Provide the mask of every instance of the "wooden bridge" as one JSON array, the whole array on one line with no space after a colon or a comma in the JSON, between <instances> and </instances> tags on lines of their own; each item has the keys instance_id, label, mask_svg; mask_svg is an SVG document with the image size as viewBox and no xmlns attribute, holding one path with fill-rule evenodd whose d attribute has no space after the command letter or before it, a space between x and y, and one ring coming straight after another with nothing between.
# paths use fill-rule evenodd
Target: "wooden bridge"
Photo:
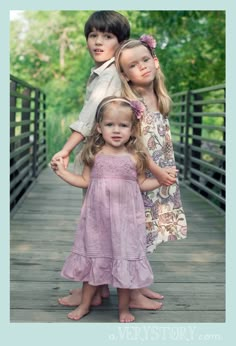
<instances>
[{"instance_id":1,"label":"wooden bridge","mask_svg":"<svg viewBox=\"0 0 236 346\"><path fill-rule=\"evenodd\" d=\"M24 119L14 119L13 115L17 113L19 106L11 106L11 150L11 203L12 207L10 232L11 242L11 314L11 322L61 322L76 323L66 318L72 308L60 306L57 302L57 298L68 294L69 289L77 287L76 283L65 280L60 277L60 271L66 257L70 251L82 201L81 190L68 185L60 180L46 165L45 146L45 110L43 106L39 108L35 98L41 91L31 89L30 85L24 84L23 100L29 105L24 107ZM182 161L185 156L181 150L187 154L183 141L176 153L180 156L179 167L182 172L181 194L188 224L188 239L164 243L158 246L157 251L148 256L156 278L151 288L165 295L163 308L159 311L148 311L135 309L133 312L138 322L225 322L225 239L224 202L224 167L222 163L223 153L216 152L222 164L215 167L216 176L212 175L206 180L208 175L200 169L202 165L209 169L215 166L212 162L205 163L203 156L197 158L191 166L191 172L187 173ZM116 290L112 289L110 297L104 300L101 306L93 307L90 313L79 322L117 322L118 318ZM12 78L12 99L15 103L22 93L17 89L18 80ZM26 115L32 113L32 102L37 106L33 112L38 116L34 121ZM21 133L12 133L16 125L25 127ZM188 142L188 150L197 150L195 143ZM192 132L193 140L199 140L199 134ZM206 184L213 184L214 180L218 183L215 189ZM193 190L194 183L201 191ZM40 122L41 129L35 129ZM203 124L198 122L198 130ZM186 182L188 175L192 181ZM203 151L209 149L198 147ZM19 166L22 161L23 169ZM34 124L32 131L30 124ZM194 165L198 165L199 171Z\"/></svg>"}]
</instances>

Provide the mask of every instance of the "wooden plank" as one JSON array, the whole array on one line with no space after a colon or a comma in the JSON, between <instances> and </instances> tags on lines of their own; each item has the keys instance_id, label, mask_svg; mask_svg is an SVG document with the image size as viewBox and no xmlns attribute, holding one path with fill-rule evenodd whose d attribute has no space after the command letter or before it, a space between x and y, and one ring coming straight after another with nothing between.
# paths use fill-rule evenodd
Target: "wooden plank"
<instances>
[{"instance_id":1,"label":"wooden plank","mask_svg":"<svg viewBox=\"0 0 236 346\"><path fill-rule=\"evenodd\" d=\"M39 309L32 310L24 309L11 309L10 320L12 322L25 322L23 323L31 322L46 323L44 322L55 323L114 323L118 323L118 314L117 309L108 312L96 310L96 308L91 308L91 312L79 321L73 321L67 318L67 314L72 310L66 309L60 311L47 309L43 310ZM163 311L158 311L154 312L150 311L141 311L137 310L133 312L136 319L135 323L182 323L206 323L210 322L215 323L221 323L225 322L225 312L221 311L180 311L173 311L169 312Z\"/></svg>"},{"instance_id":2,"label":"wooden plank","mask_svg":"<svg viewBox=\"0 0 236 346\"><path fill-rule=\"evenodd\" d=\"M224 271L218 271L217 269L214 271L210 271L208 267L206 271L194 271L195 278L193 279L191 270L179 271L176 267L176 271L160 272L156 266L152 266L153 271L155 271L155 282L164 282L189 283L195 282L200 283L209 283L207 282L216 283L225 283L225 275ZM34 264L30 265L31 264L27 265L28 270L22 275L22 271L25 269L25 264L21 265L17 265L16 269L12 269L10 272L10 276L12 281L35 281L40 282L44 281L49 282L50 280L54 282L58 282L62 280L60 273L62 265L57 269L55 265L53 269L48 269L47 267L37 266L37 269Z\"/></svg>"},{"instance_id":3,"label":"wooden plank","mask_svg":"<svg viewBox=\"0 0 236 346\"><path fill-rule=\"evenodd\" d=\"M216 262L189 262L181 261L177 262L173 261L165 261L161 262L161 264L156 261L150 261L151 267L158 277L160 272L165 274L169 272L174 273L182 273L189 272L208 273L212 272L225 273L225 263L223 262L220 263ZM33 257L31 261L25 262L22 259L18 258L16 262L12 260L11 265L12 263L11 273L18 272L18 274L21 278L22 281L26 275L38 275L37 281L42 281L39 273L43 271L60 271L64 263L65 262L61 259L57 261L50 261L50 262L46 259L41 259L37 262ZM26 266L30 269L27 271L23 271ZM194 282L195 278L192 274L192 282ZM35 273L31 273L32 270Z\"/></svg>"},{"instance_id":4,"label":"wooden plank","mask_svg":"<svg viewBox=\"0 0 236 346\"><path fill-rule=\"evenodd\" d=\"M174 283L163 283L153 284L151 287L156 291L158 290L163 293L165 297L163 301L163 310L168 311L200 311L204 310L209 311L220 311L224 310L224 284L220 283ZM11 283L11 289L12 295L11 302L11 306L14 310L16 308L37 309L41 307L45 309L55 307L55 309L65 309L56 302L59 296L69 293L64 287L68 287L68 282L40 282L31 282L27 283L23 282L18 282L17 284ZM103 304L97 307L98 310L114 310L118 305L118 298L115 290L111 288L111 294L109 298L103 300ZM35 298L29 301L29 295ZM14 296L14 292L17 292L17 297ZM216 298L218 302L215 307ZM73 308L69 308L71 311Z\"/></svg>"},{"instance_id":5,"label":"wooden plank","mask_svg":"<svg viewBox=\"0 0 236 346\"><path fill-rule=\"evenodd\" d=\"M185 252L193 254L199 253L203 253L208 252L208 253L215 252L220 253L218 254L224 253L225 246L221 242L219 245L213 244L201 244L200 246L196 243L190 246L186 245L185 240L181 240L177 241L172 241L163 243L159 246L158 250L153 253L148 255L150 259L153 257L160 256L160 253L166 253L167 246L169 251L176 253L181 253ZM58 248L58 250L70 251L70 248L68 248L68 244L63 241L51 238L51 241L49 242L44 239L41 241L36 241L24 240L17 241L11 240L11 247L13 252L18 250L23 246L27 244L30 246L30 251L35 251L39 250L45 251L49 250L50 251ZM75 229L72 234L73 235L68 238L68 242L71 243L73 242L73 236L75 233ZM52 237L54 233L56 232L51 232ZM175 245L178 244L178 246Z\"/></svg>"},{"instance_id":6,"label":"wooden plank","mask_svg":"<svg viewBox=\"0 0 236 346\"><path fill-rule=\"evenodd\" d=\"M225 263L225 258L224 254L208 253L204 254L200 252L194 255L190 254L183 253L185 254L172 253L170 254L166 253L162 255L162 258L156 257L152 257L152 259L160 263L164 261L172 261L181 262L185 261L190 262L220 262ZM65 259L69 254L69 250L65 251L57 250L59 252L53 252L47 249L45 251L39 250L33 253L21 253L20 257L22 260L27 261L33 258L37 260L45 259L50 260L57 260L63 258ZM13 261L17 260L19 258L19 251L21 252L26 248L24 247L17 251L11 251L11 257Z\"/></svg>"},{"instance_id":7,"label":"wooden plank","mask_svg":"<svg viewBox=\"0 0 236 346\"><path fill-rule=\"evenodd\" d=\"M188 233L187 238L183 241L187 243L187 242L195 239L197 244L201 239L206 242L210 242L213 240L220 239L224 242L225 238L224 227L222 230L222 226L216 224L213 228L205 227L204 225L200 227L196 225L188 223ZM58 224L54 221L50 220L46 223L42 224L41 222L34 223L26 219L18 221L11 218L10 226L12 231L13 229L15 234L20 231L27 231L29 226L31 230L39 231L56 230L60 231L64 231L64 228L58 228ZM72 216L70 220L65 220L65 224L69 227L68 230L75 230L75 221L79 213L75 213L73 218ZM174 241L171 243L175 244L182 243ZM18 211L19 213L19 208Z\"/></svg>"},{"instance_id":8,"label":"wooden plank","mask_svg":"<svg viewBox=\"0 0 236 346\"><path fill-rule=\"evenodd\" d=\"M52 235L56 232L58 241L69 241L72 239L71 235L71 231L75 231L76 227L76 222L72 225L68 224L68 228L58 229L58 227L51 227L50 229L47 224L47 228L41 228L31 227L31 232L27 231L25 226L20 228L16 227L12 227L11 238L12 241L19 241L23 242L25 238L29 242L34 242L43 241L47 242L52 240ZM205 246L207 241L209 245L220 245L224 246L224 234L215 233L215 235L202 233L200 234L196 232L194 235L192 232L191 236L187 237L184 241L184 246ZM173 241L169 243L171 247L183 246L183 242L181 241ZM158 252L161 246L166 244L164 243L158 245L156 252Z\"/></svg>"},{"instance_id":9,"label":"wooden plank","mask_svg":"<svg viewBox=\"0 0 236 346\"><path fill-rule=\"evenodd\" d=\"M30 216L26 213L22 213L19 215L20 210L18 210L18 213L14 215L14 217L11 221L10 225L12 230L14 228L20 227L25 224L30 224L31 227L36 227L37 226L41 228L42 224L45 228L49 225L51 227L56 226L58 221L64 221L72 224L79 216L79 212L77 212L73 215L69 215L68 217L62 215L61 211L55 212L54 214L47 218L47 223L44 222L42 214L38 216L34 212L34 216ZM190 238L191 234L195 232L199 233L212 232L210 233L214 239L216 233L221 232L224 236L224 224L218 223L217 225L217 220L215 221L216 223L210 226L206 224L200 225L196 219L196 223L188 222L188 233L187 238ZM70 199L66 200L65 199L65 203L69 203ZM34 223L34 217L37 220L37 224ZM47 214L45 212L44 217L46 218ZM51 212L49 208L48 213ZM60 216L57 218L58 214Z\"/></svg>"}]
</instances>

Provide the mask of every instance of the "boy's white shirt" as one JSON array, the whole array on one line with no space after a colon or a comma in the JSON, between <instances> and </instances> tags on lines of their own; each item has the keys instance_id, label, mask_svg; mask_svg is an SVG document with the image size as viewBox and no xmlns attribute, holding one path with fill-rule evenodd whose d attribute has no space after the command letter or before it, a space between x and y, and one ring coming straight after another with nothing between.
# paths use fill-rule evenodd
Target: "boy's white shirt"
<instances>
[{"instance_id":1,"label":"boy's white shirt","mask_svg":"<svg viewBox=\"0 0 236 346\"><path fill-rule=\"evenodd\" d=\"M98 105L102 100L104 98L108 96L120 96L121 90L121 82L114 63L114 57L97 68L92 68L91 72L86 89L85 101L82 109L79 115L79 119L70 125L70 129L74 131L79 132L85 137L89 135L94 122L96 110Z\"/></svg>"}]
</instances>

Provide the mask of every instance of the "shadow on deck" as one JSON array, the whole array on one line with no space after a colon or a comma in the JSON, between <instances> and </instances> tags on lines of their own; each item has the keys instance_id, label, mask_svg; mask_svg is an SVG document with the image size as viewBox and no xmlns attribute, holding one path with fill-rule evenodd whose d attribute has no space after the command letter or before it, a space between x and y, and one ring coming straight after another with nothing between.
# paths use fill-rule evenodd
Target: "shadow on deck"
<instances>
[{"instance_id":1,"label":"shadow on deck","mask_svg":"<svg viewBox=\"0 0 236 346\"><path fill-rule=\"evenodd\" d=\"M67 281L60 277L60 271L66 257L69 253L73 242L75 228L79 215L82 197L82 191L62 182L50 169L45 169L42 173L33 187L15 213L11 220L11 322L73 322L67 318L67 313L74 309L58 305L57 298L68 294L68 290L78 286L76 283ZM154 311L134 310L136 322L225 322L225 231L224 216L204 200L186 188L182 187L181 193L188 224L188 239L170 242L159 245L156 252L148 256L155 276L155 282L151 288L165 295L164 304L161 311ZM117 301L116 291L112 288L110 298L106 299L101 306L92 308L91 312L80 322L118 322Z\"/></svg>"}]
</instances>

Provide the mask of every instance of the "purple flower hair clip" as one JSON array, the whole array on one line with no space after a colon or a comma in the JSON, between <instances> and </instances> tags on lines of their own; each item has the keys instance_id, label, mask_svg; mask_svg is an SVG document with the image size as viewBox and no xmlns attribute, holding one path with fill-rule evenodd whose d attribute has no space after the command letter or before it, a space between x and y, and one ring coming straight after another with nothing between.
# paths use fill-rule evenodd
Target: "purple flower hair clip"
<instances>
[{"instance_id":1,"label":"purple flower hair clip","mask_svg":"<svg viewBox=\"0 0 236 346\"><path fill-rule=\"evenodd\" d=\"M156 47L157 43L154 37L150 35L143 34L140 38L139 40L144 43L146 43L146 44L150 49L154 50Z\"/></svg>"},{"instance_id":2,"label":"purple flower hair clip","mask_svg":"<svg viewBox=\"0 0 236 346\"><path fill-rule=\"evenodd\" d=\"M137 119L141 119L142 116L145 110L145 107L143 103L137 100L134 100L130 101L131 108L132 108L137 118Z\"/></svg>"}]
</instances>

